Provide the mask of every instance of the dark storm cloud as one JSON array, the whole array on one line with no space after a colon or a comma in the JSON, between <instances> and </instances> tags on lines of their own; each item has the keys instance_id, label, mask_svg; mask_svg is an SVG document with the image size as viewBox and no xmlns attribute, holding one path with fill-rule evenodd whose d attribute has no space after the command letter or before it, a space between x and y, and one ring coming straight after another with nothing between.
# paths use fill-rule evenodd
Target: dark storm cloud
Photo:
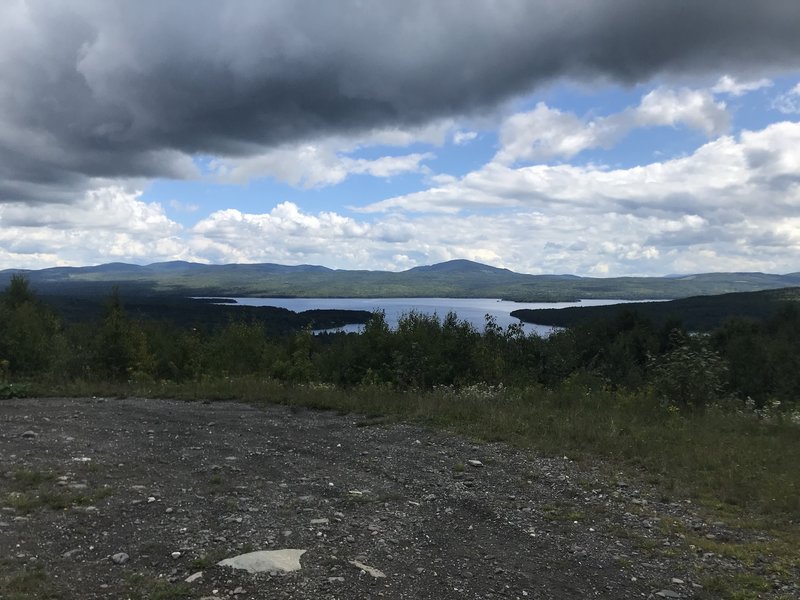
<instances>
[{"instance_id":1,"label":"dark storm cloud","mask_svg":"<svg viewBox=\"0 0 800 600\"><path fill-rule=\"evenodd\" d=\"M639 0L399 1L230 1L210 0L142 2L8 0L0 9L0 200L49 201L41 189L79 189L94 178L191 176L186 154L246 155L277 143L334 133L349 133L376 127L419 124L444 115L465 114L492 105L556 77L636 83L659 74L721 72L759 74L800 67L800 3L795 0Z\"/></svg>"}]
</instances>

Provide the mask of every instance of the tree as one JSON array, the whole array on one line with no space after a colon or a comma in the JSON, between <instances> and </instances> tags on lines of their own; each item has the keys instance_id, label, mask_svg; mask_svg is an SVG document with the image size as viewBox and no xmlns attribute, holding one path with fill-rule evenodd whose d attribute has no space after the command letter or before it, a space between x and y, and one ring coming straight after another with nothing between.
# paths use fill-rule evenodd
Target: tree
<instances>
[{"instance_id":1,"label":"tree","mask_svg":"<svg viewBox=\"0 0 800 600\"><path fill-rule=\"evenodd\" d=\"M95 362L101 374L116 379L124 379L134 372L148 372L152 361L148 352L146 338L141 328L130 319L122 304L118 289L115 287L107 302L106 311L95 340Z\"/></svg>"},{"instance_id":2,"label":"tree","mask_svg":"<svg viewBox=\"0 0 800 600\"><path fill-rule=\"evenodd\" d=\"M5 361L7 374L30 375L49 371L57 361L64 356L64 341L59 320L52 311L38 300L30 289L28 282L22 275L13 275L8 287L0 296L0 361Z\"/></svg>"}]
</instances>

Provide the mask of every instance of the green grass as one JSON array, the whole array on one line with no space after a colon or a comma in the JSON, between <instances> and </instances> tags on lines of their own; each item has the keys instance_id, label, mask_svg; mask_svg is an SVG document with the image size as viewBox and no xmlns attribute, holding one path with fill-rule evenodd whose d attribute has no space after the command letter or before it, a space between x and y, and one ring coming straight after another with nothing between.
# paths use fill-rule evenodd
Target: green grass
<instances>
[{"instance_id":1,"label":"green grass","mask_svg":"<svg viewBox=\"0 0 800 600\"><path fill-rule=\"evenodd\" d=\"M114 492L111 488L105 487L78 491L56 485L56 476L53 472L29 470L25 469L13 472L9 491L0 496L0 507L11 508L23 514L28 514L42 508L47 508L53 510L63 510L75 506L87 506L107 497Z\"/></svg>"},{"instance_id":2,"label":"green grass","mask_svg":"<svg viewBox=\"0 0 800 600\"><path fill-rule=\"evenodd\" d=\"M194 591L190 585L182 582L175 583L171 583L162 579L151 577L141 574L137 574L129 577L127 581L127 597L131 600L178 600L186 598L190 598L194 596Z\"/></svg>"},{"instance_id":3,"label":"green grass","mask_svg":"<svg viewBox=\"0 0 800 600\"><path fill-rule=\"evenodd\" d=\"M4 600L53 600L67 598L57 588L45 571L41 567L30 569L24 569L8 574L0 574L0 597Z\"/></svg>"}]
</instances>

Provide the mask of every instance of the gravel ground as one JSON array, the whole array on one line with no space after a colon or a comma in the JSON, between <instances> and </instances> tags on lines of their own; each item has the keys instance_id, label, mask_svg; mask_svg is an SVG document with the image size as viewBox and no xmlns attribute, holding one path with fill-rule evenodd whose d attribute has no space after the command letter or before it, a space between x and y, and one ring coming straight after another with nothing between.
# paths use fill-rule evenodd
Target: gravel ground
<instances>
[{"instance_id":1,"label":"gravel ground","mask_svg":"<svg viewBox=\"0 0 800 600\"><path fill-rule=\"evenodd\" d=\"M350 415L243 404L90 398L0 401L0 577L8 597L55 598L234 598L238 599L309 598L365 599L528 598L532 599L714 597L695 580L698 572L736 572L740 567L716 555L690 548L682 534L668 531L663 524L670 519L709 539L730 539L744 534L694 516L692 504L664 497L618 478L605 467L561 458L542 458L498 444L478 444L444 432ZM303 549L300 571L251 573L215 564L246 551ZM800 597L796 586L777 583L761 597Z\"/></svg>"}]
</instances>

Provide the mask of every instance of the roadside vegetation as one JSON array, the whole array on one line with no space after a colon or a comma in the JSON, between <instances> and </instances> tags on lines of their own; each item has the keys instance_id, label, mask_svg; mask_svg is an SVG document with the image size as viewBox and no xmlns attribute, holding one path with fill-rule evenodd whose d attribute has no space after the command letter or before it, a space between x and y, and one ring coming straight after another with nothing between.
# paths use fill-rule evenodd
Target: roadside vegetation
<instances>
[{"instance_id":1,"label":"roadside vegetation","mask_svg":"<svg viewBox=\"0 0 800 600\"><path fill-rule=\"evenodd\" d=\"M481 332L451 313L442 318L411 313L392 331L381 313L372 314L363 334L312 335L309 329L276 334L258 320L241 319L206 327L168 321L132 319L117 292L108 297L103 317L93 322L66 322L32 293L25 278L16 275L0 298L0 397L55 395L118 395L183 398L190 400L234 399L330 409L357 414L364 425L405 418L455 430L480 440L503 440L542 452L586 460L599 458L635 473L661 490L665 498L691 498L732 519L796 523L800 515L800 314L797 303L778 304L775 312L762 319L731 319L708 334L691 334L676 320L659 324L629 310L544 337L526 336L519 326L502 329L489 319Z\"/></svg>"}]
</instances>

